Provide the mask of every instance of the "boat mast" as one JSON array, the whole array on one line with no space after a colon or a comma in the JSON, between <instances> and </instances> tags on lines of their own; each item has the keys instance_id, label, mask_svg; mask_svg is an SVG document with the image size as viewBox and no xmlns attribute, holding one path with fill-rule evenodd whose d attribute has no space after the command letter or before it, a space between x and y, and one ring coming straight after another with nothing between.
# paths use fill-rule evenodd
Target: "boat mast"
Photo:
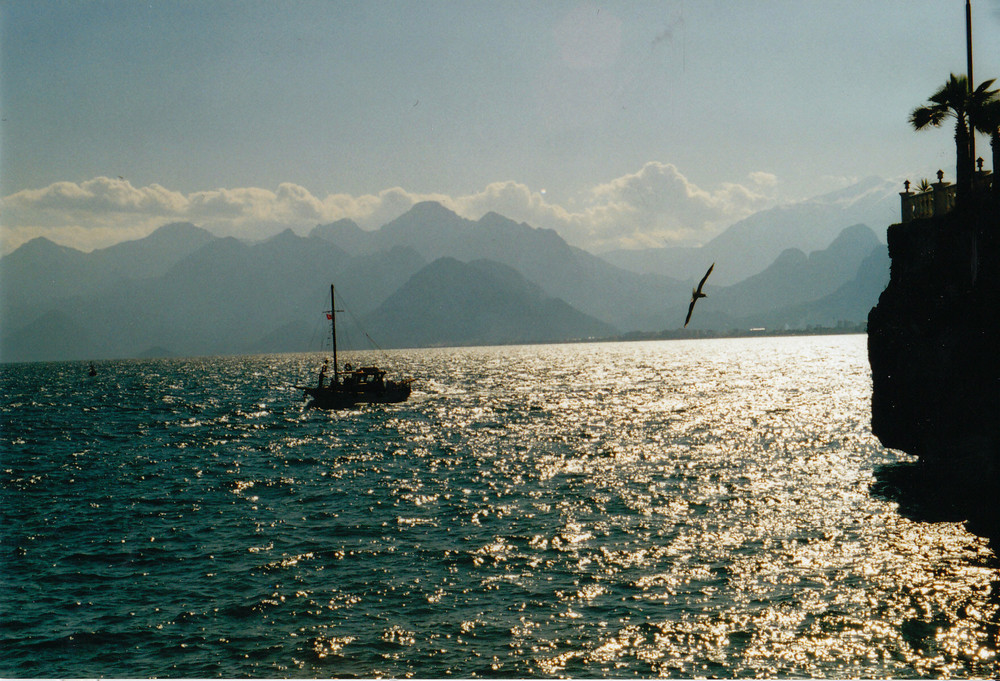
<instances>
[{"instance_id":1,"label":"boat mast","mask_svg":"<svg viewBox=\"0 0 1000 681\"><path fill-rule=\"evenodd\" d=\"M334 286L332 283L330 287L331 295L331 316L333 361L334 371L333 381L334 385L339 385L339 373L337 357L336 319L336 312L334 290Z\"/></svg>"}]
</instances>

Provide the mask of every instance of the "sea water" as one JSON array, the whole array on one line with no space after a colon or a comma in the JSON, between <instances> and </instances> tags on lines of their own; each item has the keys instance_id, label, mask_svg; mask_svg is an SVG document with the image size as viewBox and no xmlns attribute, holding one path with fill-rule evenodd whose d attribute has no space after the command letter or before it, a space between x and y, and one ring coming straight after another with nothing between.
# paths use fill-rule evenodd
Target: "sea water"
<instances>
[{"instance_id":1,"label":"sea water","mask_svg":"<svg viewBox=\"0 0 1000 681\"><path fill-rule=\"evenodd\" d=\"M395 375L415 377L413 396L407 403L332 413L307 409L294 385L314 382L323 357L318 354L103 362L92 379L83 363L3 365L2 375L0 677L120 677L447 677L743 677L766 676L857 677L992 676L997 670L998 607L997 562L987 544L956 523L906 518L898 502L871 491L880 471L911 459L881 446L870 432L870 377L863 335L390 351L378 359Z\"/></svg>"}]
</instances>

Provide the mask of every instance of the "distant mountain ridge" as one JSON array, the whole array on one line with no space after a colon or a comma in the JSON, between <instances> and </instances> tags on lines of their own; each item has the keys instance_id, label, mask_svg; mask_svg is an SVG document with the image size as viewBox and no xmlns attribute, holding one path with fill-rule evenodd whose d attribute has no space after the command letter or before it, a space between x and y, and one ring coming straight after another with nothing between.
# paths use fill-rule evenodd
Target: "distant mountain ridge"
<instances>
[{"instance_id":1,"label":"distant mountain ridge","mask_svg":"<svg viewBox=\"0 0 1000 681\"><path fill-rule=\"evenodd\" d=\"M328 286L332 281L354 316L345 316L340 327L358 340L365 335L352 326L359 322L384 346L545 342L613 336L624 331L654 331L680 328L693 281L628 271L567 243L557 234L491 213L476 221L464 219L438 204L425 202L376 231L365 231L348 221L316 226L305 238L289 230L257 244L217 237L189 223L166 225L145 238L85 254L38 238L0 259L0 361L133 357L147 354L184 356L310 350L327 330L320 311L328 307ZM885 263L872 255L884 248L868 227L858 224L843 230L828 246L809 253L789 249L739 284L725 285L726 263L719 263L706 289L710 297L698 306L691 327L727 330L766 319L769 326L805 319L825 320L851 309L849 297L868 300L881 275L872 271L862 278L863 262L876 269ZM706 264L700 254L694 263L702 275Z\"/></svg>"},{"instance_id":2,"label":"distant mountain ridge","mask_svg":"<svg viewBox=\"0 0 1000 681\"><path fill-rule=\"evenodd\" d=\"M696 277L703 263L717 262L719 271L713 275L718 283L726 285L739 282L763 270L786 249L795 248L806 253L826 248L848 225L864 224L878 226L884 243L884 227L899 220L899 204L898 189L893 182L872 177L840 190L805 201L758 212L738 222L701 247L668 247L633 251L619 250L601 254L605 260L622 268L641 273L667 273L680 278Z\"/></svg>"},{"instance_id":3,"label":"distant mountain ridge","mask_svg":"<svg viewBox=\"0 0 1000 681\"><path fill-rule=\"evenodd\" d=\"M880 294L888 284L890 272L890 263L888 247L880 244L863 260L853 278L846 282L830 293L816 300L793 304L771 311L759 313L754 317L746 320L748 327L783 328L801 329L816 326L832 327L844 322L859 323L865 320L867 314L878 301Z\"/></svg>"},{"instance_id":4,"label":"distant mountain ridge","mask_svg":"<svg viewBox=\"0 0 1000 681\"><path fill-rule=\"evenodd\" d=\"M169 223L142 239L124 242L88 253L57 245L42 237L33 239L0 260L0 291L5 292L0 299L0 318L7 318L15 308L36 306L71 291L77 294L93 294L121 279L144 279L162 275L180 260L219 238L209 232L190 223Z\"/></svg>"},{"instance_id":5,"label":"distant mountain ridge","mask_svg":"<svg viewBox=\"0 0 1000 681\"><path fill-rule=\"evenodd\" d=\"M476 260L466 263L444 256L422 269L368 317L366 327L390 345L475 345L546 342L610 337L618 333L615 327L580 312L562 300L546 296L541 287L531 283L513 268L490 260Z\"/></svg>"},{"instance_id":6,"label":"distant mountain ridge","mask_svg":"<svg viewBox=\"0 0 1000 681\"><path fill-rule=\"evenodd\" d=\"M828 248L807 255L797 249L787 249L764 271L734 285L720 287L709 284L704 288L709 299L699 304L690 326L694 329L803 328L810 325L835 326L840 322L861 322L889 279L887 247L880 243L872 230L865 225L855 225L844 230ZM678 304L672 308L671 315L677 319L686 313L686 305ZM853 295L854 305L842 299L849 293Z\"/></svg>"},{"instance_id":7,"label":"distant mountain ridge","mask_svg":"<svg viewBox=\"0 0 1000 681\"><path fill-rule=\"evenodd\" d=\"M718 304L730 314L745 316L779 308L805 300L813 300L821 298L855 276L859 265L880 243L872 230L865 225L855 225L844 229L827 248L807 254L798 249L787 249L765 270L725 289L717 298Z\"/></svg>"},{"instance_id":8,"label":"distant mountain ridge","mask_svg":"<svg viewBox=\"0 0 1000 681\"><path fill-rule=\"evenodd\" d=\"M341 245L336 239L343 239L343 249L356 254L370 254L392 247L411 248L429 262L446 256L465 262L480 259L492 260L510 266L541 287L551 296L560 298L579 310L621 328L649 325L637 310L656 309L664 299L683 294L686 284L664 275L642 275L616 267L586 251L570 246L554 231L515 222L496 213L488 213L477 221L462 218L434 201L416 205L408 212L375 231L365 232L349 221L318 226L309 234ZM622 298L633 301L634 308L628 309L621 304Z\"/></svg>"}]
</instances>

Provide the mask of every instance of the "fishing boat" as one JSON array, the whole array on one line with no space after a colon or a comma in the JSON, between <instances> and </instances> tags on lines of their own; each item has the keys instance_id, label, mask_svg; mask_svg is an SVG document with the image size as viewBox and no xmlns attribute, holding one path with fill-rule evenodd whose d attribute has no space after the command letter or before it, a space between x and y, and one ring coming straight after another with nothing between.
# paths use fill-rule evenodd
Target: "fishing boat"
<instances>
[{"instance_id":1,"label":"fishing boat","mask_svg":"<svg viewBox=\"0 0 1000 681\"><path fill-rule=\"evenodd\" d=\"M334 286L330 286L331 310L328 314L331 324L333 360L332 376L327 384L328 359L320 370L317 386L295 386L311 399L309 406L322 409L344 409L363 404L376 404L397 403L406 401L411 393L412 378L393 380L386 379L386 371L374 365L355 368L348 362L340 369L337 356L336 308Z\"/></svg>"}]
</instances>

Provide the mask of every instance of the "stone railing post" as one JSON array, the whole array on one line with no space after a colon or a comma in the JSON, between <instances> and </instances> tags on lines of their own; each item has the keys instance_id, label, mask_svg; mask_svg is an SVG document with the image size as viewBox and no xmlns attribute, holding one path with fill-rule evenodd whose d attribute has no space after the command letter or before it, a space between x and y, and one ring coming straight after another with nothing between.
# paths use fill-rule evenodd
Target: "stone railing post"
<instances>
[{"instance_id":1,"label":"stone railing post","mask_svg":"<svg viewBox=\"0 0 1000 681\"><path fill-rule=\"evenodd\" d=\"M938 182L932 184L933 190L933 212L934 216L943 215L950 211L952 199L949 195L948 187L952 184L943 180L944 174L942 170L937 171Z\"/></svg>"},{"instance_id":2,"label":"stone railing post","mask_svg":"<svg viewBox=\"0 0 1000 681\"><path fill-rule=\"evenodd\" d=\"M986 170L983 169L984 160L981 157L976 160L977 168L975 175L974 189L976 193L984 197L990 196L991 190L996 196L996 187L994 179L994 171Z\"/></svg>"},{"instance_id":3,"label":"stone railing post","mask_svg":"<svg viewBox=\"0 0 1000 681\"><path fill-rule=\"evenodd\" d=\"M913 204L911 198L913 195L910 191L910 181L906 180L904 183L904 187L905 191L900 193L901 201L901 223L907 223L913 220Z\"/></svg>"}]
</instances>

